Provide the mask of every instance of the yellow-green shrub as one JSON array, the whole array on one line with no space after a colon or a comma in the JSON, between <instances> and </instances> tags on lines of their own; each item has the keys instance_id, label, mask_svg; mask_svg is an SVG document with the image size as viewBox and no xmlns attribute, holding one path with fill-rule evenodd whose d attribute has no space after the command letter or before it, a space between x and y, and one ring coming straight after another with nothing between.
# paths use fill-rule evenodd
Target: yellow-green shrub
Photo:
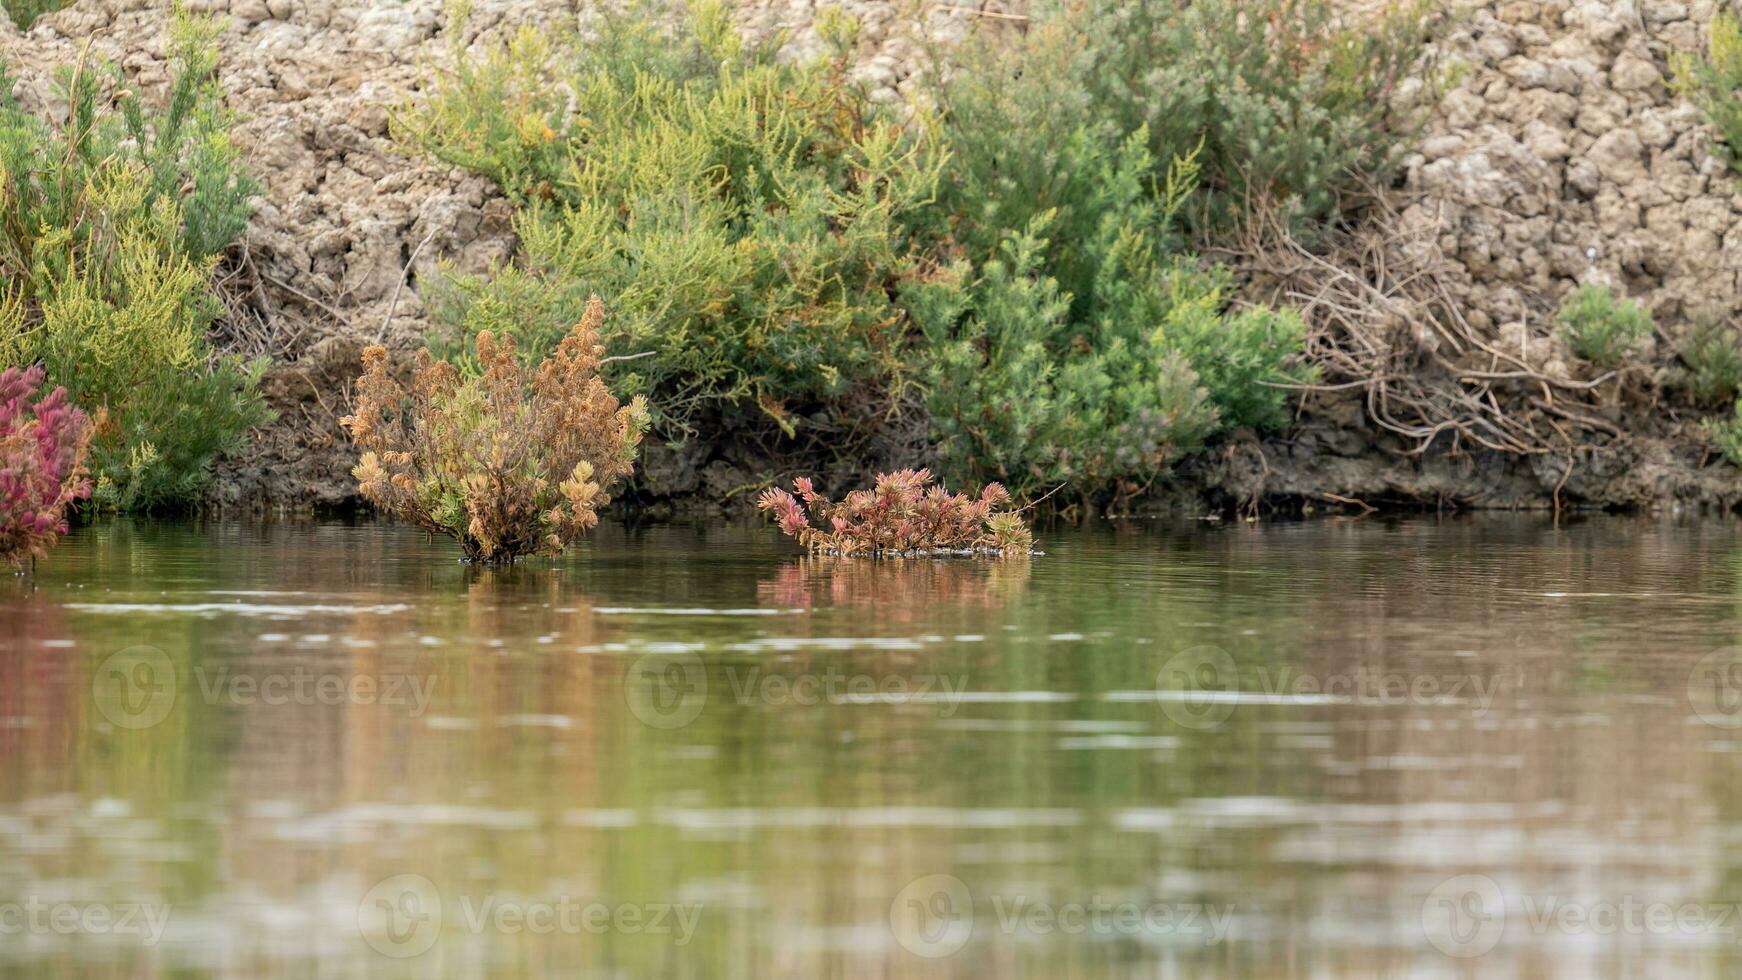
<instances>
[{"instance_id":1,"label":"yellow-green shrub","mask_svg":"<svg viewBox=\"0 0 1742 980\"><path fill-rule=\"evenodd\" d=\"M1725 418L1707 418L1702 421L1702 429L1707 438L1731 464L1742 467L1742 401L1738 401L1729 417Z\"/></svg>"},{"instance_id":2,"label":"yellow-green shrub","mask_svg":"<svg viewBox=\"0 0 1742 980\"><path fill-rule=\"evenodd\" d=\"M1711 24L1706 55L1681 54L1672 59L1677 90L1699 108L1727 145L1729 159L1733 168L1742 168L1742 21L1729 11L1718 11Z\"/></svg>"},{"instance_id":3,"label":"yellow-green shrub","mask_svg":"<svg viewBox=\"0 0 1742 980\"><path fill-rule=\"evenodd\" d=\"M1742 337L1732 325L1706 324L1698 327L1684 340L1677 353L1682 364L1671 375L1672 384L1684 390L1695 404L1702 406L1733 401L1742 390Z\"/></svg>"},{"instance_id":4,"label":"yellow-green shrub","mask_svg":"<svg viewBox=\"0 0 1742 980\"><path fill-rule=\"evenodd\" d=\"M656 428L670 439L688 434L700 418L753 407L793 434L808 413L853 398L890 405L902 374L905 325L890 291L919 265L903 217L931 201L942 159L926 155L923 135L900 126L846 78L841 61L793 65L741 40L718 3L699 3L683 25L669 29L653 21L612 22L591 42L561 53L530 32L438 85L427 110L407 114L400 131L436 156L490 174L523 204L517 223L523 249L519 264L488 279L461 279L434 291L434 307L450 329L432 341L440 353L458 356L482 330L516 337L529 360L548 352L591 294L606 297L611 314L607 345L614 355L647 355L611 367L614 386L651 397ZM562 112L559 71L573 97L573 114Z\"/></svg>"},{"instance_id":5,"label":"yellow-green shrub","mask_svg":"<svg viewBox=\"0 0 1742 980\"><path fill-rule=\"evenodd\" d=\"M953 156L935 211L958 258L949 272L909 291L909 307L928 340L930 404L946 475L1006 481L1018 494L1065 482L1084 493L1125 495L1142 489L1220 429L1233 426L1277 427L1286 422L1284 385L1312 376L1298 361L1305 327L1295 314L1259 308L1231 313L1228 271L1199 263L1186 246L1185 214L1203 208L1207 134L1158 160L1147 122L1126 123L1115 99L1094 93L1100 67L1078 20L1043 18L1015 44L970 51L968 67L938 86L940 139Z\"/></svg>"},{"instance_id":6,"label":"yellow-green shrub","mask_svg":"<svg viewBox=\"0 0 1742 980\"><path fill-rule=\"evenodd\" d=\"M42 363L52 384L64 385L82 407L107 410L107 423L93 441L90 463L98 506L132 509L187 502L199 492L212 456L239 443L248 428L269 418L255 385L264 366L211 355L205 336L221 310L209 284L216 254L242 230L254 185L239 172L218 96L210 80L214 62L210 23L179 19L169 103L163 112L147 112L117 79L119 112L100 105L95 66L85 62L64 71L59 82L71 108L66 123L52 128L8 105L0 105L0 306L0 364Z\"/></svg>"},{"instance_id":7,"label":"yellow-green shrub","mask_svg":"<svg viewBox=\"0 0 1742 980\"><path fill-rule=\"evenodd\" d=\"M1653 322L1648 312L1630 300L1616 297L1607 286L1584 286L1570 295L1559 312L1561 332L1575 354L1600 367L1613 367L1638 344L1653 332Z\"/></svg>"},{"instance_id":8,"label":"yellow-green shrub","mask_svg":"<svg viewBox=\"0 0 1742 980\"><path fill-rule=\"evenodd\" d=\"M39 16L64 8L69 4L71 0L4 0L0 6L20 30L27 30Z\"/></svg>"}]
</instances>

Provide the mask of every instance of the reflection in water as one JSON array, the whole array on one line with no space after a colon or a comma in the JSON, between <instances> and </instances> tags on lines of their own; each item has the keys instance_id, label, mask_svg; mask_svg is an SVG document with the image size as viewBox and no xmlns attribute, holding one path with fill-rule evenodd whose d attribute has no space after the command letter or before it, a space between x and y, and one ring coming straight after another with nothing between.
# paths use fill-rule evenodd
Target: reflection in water
<instances>
[{"instance_id":1,"label":"reflection in water","mask_svg":"<svg viewBox=\"0 0 1742 980\"><path fill-rule=\"evenodd\" d=\"M907 621L923 621L929 606L950 603L998 608L1022 597L1033 567L1028 558L1009 560L894 559L871 561L808 555L782 564L774 574L758 583L758 599L764 608L832 606L880 606L892 615L905 617Z\"/></svg>"},{"instance_id":2,"label":"reflection in water","mask_svg":"<svg viewBox=\"0 0 1742 980\"><path fill-rule=\"evenodd\" d=\"M0 581L0 974L150 976L184 973L511 976L1401 975L1728 976L1737 966L1739 880L1728 864L1742 826L1735 770L1742 747L1742 539L1731 524L1477 520L1202 529L1160 526L1046 534L1047 556L1028 562L846 562L797 557L764 529L607 528L575 559L471 570L419 534L386 526L111 525L74 534L33 582Z\"/></svg>"}]
</instances>

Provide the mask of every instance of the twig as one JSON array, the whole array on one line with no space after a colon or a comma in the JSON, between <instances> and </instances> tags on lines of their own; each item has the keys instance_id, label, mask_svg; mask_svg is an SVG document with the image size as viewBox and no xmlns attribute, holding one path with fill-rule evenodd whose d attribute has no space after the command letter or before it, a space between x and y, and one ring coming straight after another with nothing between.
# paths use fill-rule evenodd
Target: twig
<instances>
[{"instance_id":1,"label":"twig","mask_svg":"<svg viewBox=\"0 0 1742 980\"><path fill-rule=\"evenodd\" d=\"M1377 508L1357 498L1348 497L1328 492L1322 492L1316 495L1322 499L1341 504L1362 507L1362 516L1377 512Z\"/></svg>"},{"instance_id":2,"label":"twig","mask_svg":"<svg viewBox=\"0 0 1742 980\"><path fill-rule=\"evenodd\" d=\"M1019 514L1028 511L1065 488L1069 484L1061 483L1040 497L1031 501L1016 512Z\"/></svg>"},{"instance_id":3,"label":"twig","mask_svg":"<svg viewBox=\"0 0 1742 980\"><path fill-rule=\"evenodd\" d=\"M396 309L400 294L409 275L413 264L423 249L433 238L435 232L432 228L412 251L398 279L385 316L377 338L384 339Z\"/></svg>"},{"instance_id":4,"label":"twig","mask_svg":"<svg viewBox=\"0 0 1742 980\"><path fill-rule=\"evenodd\" d=\"M330 305L262 271L260 277L275 286L285 290L314 305L335 318L348 327L350 326L349 318Z\"/></svg>"},{"instance_id":5,"label":"twig","mask_svg":"<svg viewBox=\"0 0 1742 980\"><path fill-rule=\"evenodd\" d=\"M630 355L618 355L602 358L599 362L600 365L617 362L631 361L646 357L653 356L657 351L646 351Z\"/></svg>"},{"instance_id":6,"label":"twig","mask_svg":"<svg viewBox=\"0 0 1742 980\"><path fill-rule=\"evenodd\" d=\"M1015 14L993 11L960 5L945 5L939 5L936 9L972 14L980 17L1026 23L1032 19L1027 15Z\"/></svg>"},{"instance_id":7,"label":"twig","mask_svg":"<svg viewBox=\"0 0 1742 980\"><path fill-rule=\"evenodd\" d=\"M1593 433L1623 438L1623 431L1601 418L1598 389L1616 382L1625 372L1608 372L1586 382L1550 376L1535 368L1521 352L1502 348L1464 316L1453 286L1459 273L1440 252L1434 227L1403 228L1390 192L1372 188L1367 195L1372 210L1367 221L1332 238L1330 248L1309 250L1295 239L1276 207L1254 200L1249 221L1224 253L1258 280L1274 282L1272 298L1298 308L1309 327L1304 343L1306 359L1319 367L1323 381L1312 384L1260 383L1267 387L1311 394L1364 390L1365 412L1378 428L1410 441L1402 456L1421 456L1449 435L1453 455L1467 447L1513 455L1562 455L1581 445L1590 450Z\"/></svg>"}]
</instances>

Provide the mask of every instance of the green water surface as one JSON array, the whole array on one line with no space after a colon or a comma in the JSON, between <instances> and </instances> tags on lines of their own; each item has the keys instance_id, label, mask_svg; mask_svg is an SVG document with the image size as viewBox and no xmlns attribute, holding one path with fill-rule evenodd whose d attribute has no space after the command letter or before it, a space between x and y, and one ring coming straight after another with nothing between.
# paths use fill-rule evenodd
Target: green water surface
<instances>
[{"instance_id":1,"label":"green water surface","mask_svg":"<svg viewBox=\"0 0 1742 980\"><path fill-rule=\"evenodd\" d=\"M76 530L31 577L0 580L0 973L22 976L984 977L1730 976L1740 967L1742 878L1742 653L1742 534L1733 522L1495 518L1228 526L1139 523L1041 530L1042 557L1020 562L805 559L767 527L604 526L571 557L491 571L457 564L451 544L387 524L109 524Z\"/></svg>"}]
</instances>

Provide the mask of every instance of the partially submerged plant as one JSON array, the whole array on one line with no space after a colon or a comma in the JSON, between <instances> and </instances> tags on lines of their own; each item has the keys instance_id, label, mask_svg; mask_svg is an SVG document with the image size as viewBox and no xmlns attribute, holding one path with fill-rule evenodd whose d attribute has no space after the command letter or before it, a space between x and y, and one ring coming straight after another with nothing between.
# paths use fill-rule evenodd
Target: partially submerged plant
<instances>
[{"instance_id":1,"label":"partially submerged plant","mask_svg":"<svg viewBox=\"0 0 1742 980\"><path fill-rule=\"evenodd\" d=\"M479 374L465 376L449 361L436 361L423 350L409 393L389 374L387 351L376 345L365 350L357 413L341 420L364 452L354 472L364 498L416 526L458 538L469 560L507 563L524 554L556 554L595 525L613 482L630 475L647 416L642 398L622 406L600 378L602 303L594 296L579 322L540 366L528 386L515 355L514 339L480 332L475 345Z\"/></svg>"},{"instance_id":2,"label":"partially submerged plant","mask_svg":"<svg viewBox=\"0 0 1742 980\"><path fill-rule=\"evenodd\" d=\"M765 490L758 500L758 508L775 516L782 531L814 552L840 555L893 556L965 553L1026 557L1032 550L1033 534L1018 510L1008 509L1011 497L999 483L987 484L978 498L947 492L925 468L878 475L873 489L852 491L838 504L816 492L809 478L794 479L794 487L802 501L778 487Z\"/></svg>"},{"instance_id":3,"label":"partially submerged plant","mask_svg":"<svg viewBox=\"0 0 1742 980\"><path fill-rule=\"evenodd\" d=\"M71 403L64 388L58 387L41 399L34 399L45 375L40 365L22 371L11 367L0 373L0 559L16 568L29 559L42 558L68 528L66 514L75 501L88 497L92 486L86 477L85 458L95 426L88 417Z\"/></svg>"}]
</instances>

